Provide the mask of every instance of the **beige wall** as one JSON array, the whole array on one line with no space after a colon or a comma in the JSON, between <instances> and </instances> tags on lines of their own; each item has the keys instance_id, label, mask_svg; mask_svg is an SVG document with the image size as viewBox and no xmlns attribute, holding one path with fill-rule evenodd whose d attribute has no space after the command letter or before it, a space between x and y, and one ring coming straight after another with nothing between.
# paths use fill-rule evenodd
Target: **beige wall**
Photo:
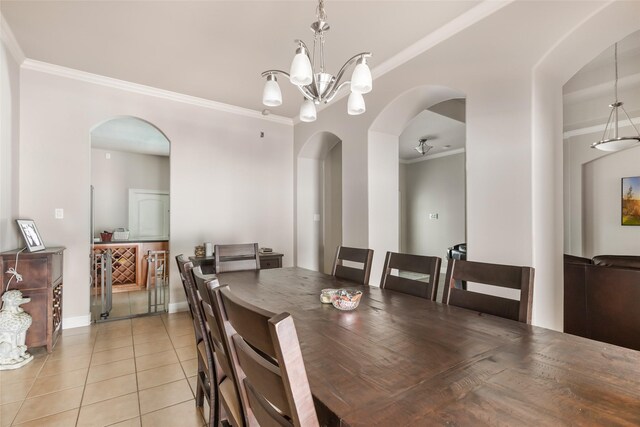
<instances>
[{"instance_id":1,"label":"beige wall","mask_svg":"<svg viewBox=\"0 0 640 427\"><path fill-rule=\"evenodd\" d=\"M466 97L467 215L467 241L470 258L477 261L534 266L536 270L536 288L534 292L533 324L562 330L562 85L580 68L613 42L639 26L636 18L640 4L635 2L553 2L553 17L535 2L514 2L490 16L375 79L373 91L365 96L368 112L356 117L346 116L346 98L334 101L333 105L319 112L317 122L295 125L295 153L315 134L322 131L334 132L343 142L343 210L344 244L370 246L369 231L389 227L398 228L398 224L370 223L368 176L372 171L368 159L370 126L383 109L401 94L423 85L439 85L458 90ZM389 192L388 200L397 199L398 173L393 176L395 196ZM384 257L384 251L376 251L374 258Z\"/></svg>"},{"instance_id":2,"label":"beige wall","mask_svg":"<svg viewBox=\"0 0 640 427\"><path fill-rule=\"evenodd\" d=\"M465 242L465 157L463 153L436 158L409 164L403 165L406 171L405 195L406 199L406 249L408 253L440 257L444 259L447 248L456 244ZM438 219L429 219L429 213L438 213Z\"/></svg>"},{"instance_id":3,"label":"beige wall","mask_svg":"<svg viewBox=\"0 0 640 427\"><path fill-rule=\"evenodd\" d=\"M584 248L583 255L589 257L605 254L634 255L640 255L640 226L621 226L621 177L640 176L640 146L598 158L584 165L583 174L583 189L584 199L583 206Z\"/></svg>"},{"instance_id":4,"label":"beige wall","mask_svg":"<svg viewBox=\"0 0 640 427\"><path fill-rule=\"evenodd\" d=\"M91 162L90 133L93 127L117 115L138 117L157 126L171 142L171 230L170 249L172 256L182 253L192 254L194 246L205 241L220 243L258 242L285 254L284 265L293 265L293 213L292 128L288 125L95 84L31 70L23 69L21 77L21 116L20 213L36 220L46 243L66 246L64 270L65 278L64 313L67 324L80 324L89 318L89 229ZM171 269L171 308L184 307L184 293L175 269ZM65 219L55 221L53 214L56 207L65 208ZM262 130L266 137L259 138Z\"/></svg>"},{"instance_id":5,"label":"beige wall","mask_svg":"<svg viewBox=\"0 0 640 427\"><path fill-rule=\"evenodd\" d=\"M169 192L170 186L170 157L91 148L91 182L94 187L95 209L94 237L99 237L99 233L104 230L111 231L115 228L120 227L128 228L128 203L129 189L135 189L156 190ZM108 152L111 158L105 157Z\"/></svg>"},{"instance_id":6,"label":"beige wall","mask_svg":"<svg viewBox=\"0 0 640 427\"><path fill-rule=\"evenodd\" d=\"M0 244L0 251L13 249L24 243L19 235L15 221L19 214L19 133L20 111L20 78L19 67L2 40L0 44L0 91L2 95L0 101Z\"/></svg>"}]
</instances>

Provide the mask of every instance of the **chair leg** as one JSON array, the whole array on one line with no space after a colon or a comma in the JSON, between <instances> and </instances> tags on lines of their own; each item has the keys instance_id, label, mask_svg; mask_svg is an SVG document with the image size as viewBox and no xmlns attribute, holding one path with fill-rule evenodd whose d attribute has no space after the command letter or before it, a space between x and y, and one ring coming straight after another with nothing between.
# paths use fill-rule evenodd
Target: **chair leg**
<instances>
[{"instance_id":1,"label":"chair leg","mask_svg":"<svg viewBox=\"0 0 640 427\"><path fill-rule=\"evenodd\" d=\"M205 387L204 380L204 366L202 366L202 362L198 356L198 367L195 402L197 407L202 407L204 399L204 391Z\"/></svg>"}]
</instances>

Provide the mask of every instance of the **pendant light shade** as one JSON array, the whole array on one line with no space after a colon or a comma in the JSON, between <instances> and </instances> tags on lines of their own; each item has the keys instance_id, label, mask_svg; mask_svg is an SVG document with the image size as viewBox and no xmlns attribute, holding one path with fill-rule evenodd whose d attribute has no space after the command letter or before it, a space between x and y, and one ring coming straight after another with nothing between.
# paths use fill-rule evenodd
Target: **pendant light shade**
<instances>
[{"instance_id":1,"label":"pendant light shade","mask_svg":"<svg viewBox=\"0 0 640 427\"><path fill-rule=\"evenodd\" d=\"M613 152L618 151L637 146L640 146L640 136L636 138L624 138L612 139L595 143L591 147L607 152Z\"/></svg>"},{"instance_id":2,"label":"pendant light shade","mask_svg":"<svg viewBox=\"0 0 640 427\"><path fill-rule=\"evenodd\" d=\"M273 107L282 105L282 97L281 90L274 75L269 75L265 84L263 91L263 99L262 101L264 105Z\"/></svg>"},{"instance_id":3,"label":"pendant light shade","mask_svg":"<svg viewBox=\"0 0 640 427\"><path fill-rule=\"evenodd\" d=\"M306 51L301 45L297 50L291 65L290 72L290 82L297 86L305 86L310 84L313 80L313 72L310 60L306 53Z\"/></svg>"},{"instance_id":4,"label":"pendant light shade","mask_svg":"<svg viewBox=\"0 0 640 427\"><path fill-rule=\"evenodd\" d=\"M357 61L357 64L352 74L351 81L351 91L356 92L362 94L369 93L372 89L372 77L371 72L366 62L366 59L363 57Z\"/></svg>"},{"instance_id":5,"label":"pendant light shade","mask_svg":"<svg viewBox=\"0 0 640 427\"><path fill-rule=\"evenodd\" d=\"M315 121L317 116L315 104L311 100L305 99L301 106L300 111L300 120L304 122L311 122Z\"/></svg>"},{"instance_id":6,"label":"pendant light shade","mask_svg":"<svg viewBox=\"0 0 640 427\"><path fill-rule=\"evenodd\" d=\"M366 110L365 102L363 97L361 93L353 92L349 95L348 102L348 115L358 115L364 113Z\"/></svg>"}]
</instances>

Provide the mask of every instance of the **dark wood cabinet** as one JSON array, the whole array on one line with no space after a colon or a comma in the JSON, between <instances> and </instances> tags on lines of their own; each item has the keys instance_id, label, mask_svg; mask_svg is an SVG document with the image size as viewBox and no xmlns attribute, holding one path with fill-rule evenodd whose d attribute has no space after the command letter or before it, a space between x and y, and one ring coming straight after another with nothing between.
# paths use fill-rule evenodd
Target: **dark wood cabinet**
<instances>
[{"instance_id":1,"label":"dark wood cabinet","mask_svg":"<svg viewBox=\"0 0 640 427\"><path fill-rule=\"evenodd\" d=\"M260 255L260 268L263 269L282 268L282 262L283 254L275 253L265 253Z\"/></svg>"},{"instance_id":2,"label":"dark wood cabinet","mask_svg":"<svg viewBox=\"0 0 640 427\"><path fill-rule=\"evenodd\" d=\"M17 282L14 278L11 282L10 290L19 290L23 293L23 297L29 297L31 301L21 306L32 318L32 324L27 332L26 343L29 348L33 347L46 346L49 353L51 352L60 332L62 323L63 269L63 247L54 247L33 253L23 252L19 253L17 271L22 277L23 281ZM5 292L11 275L4 273L9 269L15 267L17 250L0 253L0 271L2 271L2 289L0 289L0 296Z\"/></svg>"}]
</instances>

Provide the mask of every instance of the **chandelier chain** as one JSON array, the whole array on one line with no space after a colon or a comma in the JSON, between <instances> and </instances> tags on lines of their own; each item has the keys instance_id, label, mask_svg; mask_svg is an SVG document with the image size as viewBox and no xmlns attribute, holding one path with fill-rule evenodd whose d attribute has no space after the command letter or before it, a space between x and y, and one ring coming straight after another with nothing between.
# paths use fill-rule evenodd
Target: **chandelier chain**
<instances>
[{"instance_id":1,"label":"chandelier chain","mask_svg":"<svg viewBox=\"0 0 640 427\"><path fill-rule=\"evenodd\" d=\"M618 103L618 45L619 44L615 43L614 50L615 73L615 81L614 85L615 97L615 103Z\"/></svg>"},{"instance_id":2,"label":"chandelier chain","mask_svg":"<svg viewBox=\"0 0 640 427\"><path fill-rule=\"evenodd\" d=\"M326 21L327 18L326 13L324 9L324 0L319 0L319 2L317 8L316 14L319 21Z\"/></svg>"}]
</instances>

